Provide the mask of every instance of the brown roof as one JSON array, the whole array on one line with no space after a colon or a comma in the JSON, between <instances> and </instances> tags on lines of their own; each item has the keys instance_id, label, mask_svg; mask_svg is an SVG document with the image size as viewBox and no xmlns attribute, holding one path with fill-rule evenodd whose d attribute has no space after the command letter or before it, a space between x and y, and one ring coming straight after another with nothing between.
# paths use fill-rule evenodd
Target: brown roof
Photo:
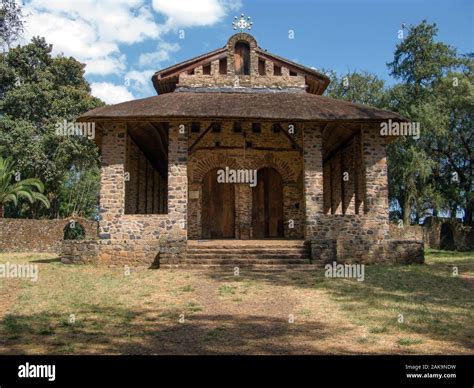
<instances>
[{"instance_id":1,"label":"brown roof","mask_svg":"<svg viewBox=\"0 0 474 388\"><path fill-rule=\"evenodd\" d=\"M269 92L264 93L200 92L175 92L98 108L88 112L79 117L79 121L119 120L132 119L155 120L165 118L204 118L219 119L230 118L243 120L262 119L286 121L290 120L301 121L381 121L390 119L400 121L407 120L395 112L375 108L368 106L307 93Z\"/></svg>"}]
</instances>

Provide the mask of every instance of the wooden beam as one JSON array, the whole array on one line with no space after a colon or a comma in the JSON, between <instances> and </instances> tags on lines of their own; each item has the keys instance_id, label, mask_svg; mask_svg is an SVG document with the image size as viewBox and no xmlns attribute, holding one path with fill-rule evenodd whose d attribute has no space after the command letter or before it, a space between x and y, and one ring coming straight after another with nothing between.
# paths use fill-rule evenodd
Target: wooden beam
<instances>
[{"instance_id":1,"label":"wooden beam","mask_svg":"<svg viewBox=\"0 0 474 388\"><path fill-rule=\"evenodd\" d=\"M279 123L275 124L279 127L280 131L284 134L294 147L298 150L301 155L303 155L303 148L294 140L292 136L289 135L285 129L283 129Z\"/></svg>"},{"instance_id":2,"label":"wooden beam","mask_svg":"<svg viewBox=\"0 0 474 388\"><path fill-rule=\"evenodd\" d=\"M207 133L211 130L214 125L214 122L210 124L206 130L202 132L190 147L189 146L188 153L192 153L192 152L195 147Z\"/></svg>"}]
</instances>

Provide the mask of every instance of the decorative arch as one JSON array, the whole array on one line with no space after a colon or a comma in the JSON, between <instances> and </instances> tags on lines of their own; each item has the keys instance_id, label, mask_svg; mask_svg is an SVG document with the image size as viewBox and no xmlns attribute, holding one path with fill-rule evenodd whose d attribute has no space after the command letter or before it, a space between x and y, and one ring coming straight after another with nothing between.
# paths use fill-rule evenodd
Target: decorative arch
<instances>
[{"instance_id":1,"label":"decorative arch","mask_svg":"<svg viewBox=\"0 0 474 388\"><path fill-rule=\"evenodd\" d=\"M228 167L232 169L239 169L244 168L233 158L229 158L222 155L218 155L216 156L212 156L205 158L201 158L196 162L192 172L191 181L195 183L202 183L205 176L210 170L221 168Z\"/></svg>"}]
</instances>

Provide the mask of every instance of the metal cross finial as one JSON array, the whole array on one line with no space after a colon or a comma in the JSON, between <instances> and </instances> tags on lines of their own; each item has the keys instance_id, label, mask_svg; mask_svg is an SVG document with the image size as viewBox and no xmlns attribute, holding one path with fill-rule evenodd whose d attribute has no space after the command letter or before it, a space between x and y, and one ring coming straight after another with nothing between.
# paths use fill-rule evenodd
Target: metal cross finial
<instances>
[{"instance_id":1,"label":"metal cross finial","mask_svg":"<svg viewBox=\"0 0 474 388\"><path fill-rule=\"evenodd\" d=\"M250 17L245 18L245 16L242 12L239 19L236 15L234 18L235 19L232 24L234 30L240 29L241 33L242 32L247 29L251 30L253 24L254 23L250 21Z\"/></svg>"}]
</instances>

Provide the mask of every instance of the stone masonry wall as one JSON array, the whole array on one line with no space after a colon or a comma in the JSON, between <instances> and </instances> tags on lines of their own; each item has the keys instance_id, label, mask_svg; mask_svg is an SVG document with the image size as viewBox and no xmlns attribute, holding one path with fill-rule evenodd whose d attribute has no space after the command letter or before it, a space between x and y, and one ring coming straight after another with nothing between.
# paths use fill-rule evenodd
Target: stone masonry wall
<instances>
[{"instance_id":1,"label":"stone masonry wall","mask_svg":"<svg viewBox=\"0 0 474 388\"><path fill-rule=\"evenodd\" d=\"M290 238L303 238L304 228L302 188L302 181L303 161L300 152L292 147L292 143L287 139L283 133L273 133L272 123L266 122L261 123L261 133L252 133L252 122L241 122L241 132L234 132L233 122L221 122L220 132L209 131L198 143L189 158L188 173L189 185L188 226L188 235L190 239L197 239L202 238L201 228L202 200L202 180L208 172L216 168L248 169L257 170L266 167L274 168L282 177L283 185L284 236ZM248 239L252 237L252 188L247 184L235 184L235 234L237 238ZM192 145L211 123L206 121L201 123L200 133L190 133L188 145ZM295 124L294 141L302 147L302 127ZM281 123L282 128L288 128L289 123ZM271 150L260 150L261 147L274 148ZM294 227L290 228L290 220L294 220ZM191 123L185 123L187 129Z\"/></svg>"},{"instance_id":2,"label":"stone masonry wall","mask_svg":"<svg viewBox=\"0 0 474 388\"><path fill-rule=\"evenodd\" d=\"M25 219L0 219L0 252L19 251L52 252L60 252L64 236L64 230L71 220L84 226L86 238L95 238L97 235L97 222L77 217L76 218L47 220Z\"/></svg>"},{"instance_id":3,"label":"stone masonry wall","mask_svg":"<svg viewBox=\"0 0 474 388\"><path fill-rule=\"evenodd\" d=\"M180 73L178 87L218 87L231 88L248 87L262 89L295 88L293 89L304 91L306 87L305 75L296 73L294 74L286 67L281 65L281 75L274 75L274 63L268 59L260 58L265 61L265 74L260 74L259 69L259 56L256 51L257 47L257 43L251 35L244 33L234 35L228 42L226 53L221 58L216 59L205 65L210 65L210 74L204 74L202 65L196 67L192 75L185 72ZM235 75L234 50L234 45L240 41L248 42L250 49L250 75ZM219 61L225 58L227 66L226 74L220 74L220 70Z\"/></svg>"}]
</instances>

